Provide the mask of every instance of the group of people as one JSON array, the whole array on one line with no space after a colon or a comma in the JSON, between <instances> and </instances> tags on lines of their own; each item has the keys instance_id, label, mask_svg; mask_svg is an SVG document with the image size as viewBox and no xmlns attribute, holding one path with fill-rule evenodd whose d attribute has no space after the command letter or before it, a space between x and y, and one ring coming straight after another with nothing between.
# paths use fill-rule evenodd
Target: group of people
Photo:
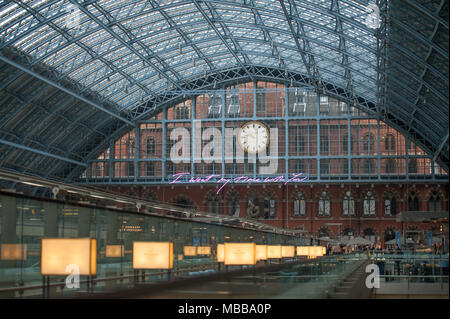
<instances>
[{"instance_id":1,"label":"group of people","mask_svg":"<svg viewBox=\"0 0 450 319\"><path fill-rule=\"evenodd\" d=\"M366 252L370 254L376 253L393 254L401 254L405 251L408 251L410 253L415 253L415 249L414 246L406 248L400 248L398 244L392 245L388 245L382 250L381 245L377 245L373 243L366 245L346 245L342 244L334 245L330 243L326 247L326 255L339 255L350 254L356 252ZM443 254L443 249L442 244L436 243L431 246L430 252L437 254Z\"/></svg>"}]
</instances>

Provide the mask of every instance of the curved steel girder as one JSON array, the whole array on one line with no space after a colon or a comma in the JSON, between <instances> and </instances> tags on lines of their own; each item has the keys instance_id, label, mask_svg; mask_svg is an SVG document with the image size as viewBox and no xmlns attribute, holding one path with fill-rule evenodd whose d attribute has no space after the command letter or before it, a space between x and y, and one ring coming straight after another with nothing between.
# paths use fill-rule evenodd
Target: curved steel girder
<instances>
[{"instance_id":1,"label":"curved steel girder","mask_svg":"<svg viewBox=\"0 0 450 319\"><path fill-rule=\"evenodd\" d=\"M366 48L364 49L371 49L367 47L366 47L360 42L355 41L355 40L350 37L348 37L344 34L339 34L340 37L346 38L350 41L357 43L355 44L361 46ZM328 32L337 33L331 29L325 28L322 26L317 24L313 24L315 28L320 28L324 29L325 32ZM315 42L320 45L324 44L319 41L310 38L306 38L308 41ZM286 30L276 29L271 29L278 32L281 31L286 33L290 32ZM257 27L255 24L255 28L265 29L266 27L258 25ZM302 23L307 24L312 22L310 22L305 20L304 22L302 19ZM63 48L66 45L62 45L64 46L61 46L56 49L55 50ZM329 49L333 49L336 50L336 48L331 47L333 46L328 46ZM67 45L72 43L75 41L71 41L67 43L65 44ZM92 32L96 31L98 29L93 29ZM258 8L254 10L261 10L261 8ZM80 39L85 37L85 35L81 37L80 38ZM311 54L315 54L313 53L311 52Z\"/></svg>"},{"instance_id":2,"label":"curved steel girder","mask_svg":"<svg viewBox=\"0 0 450 319\"><path fill-rule=\"evenodd\" d=\"M374 31L365 25L345 16L318 6L313 3L309 3L305 1L301 5L307 7L311 10L324 15L334 18L337 16L348 24L370 35L374 35ZM127 21L136 20L138 17L154 13L160 10L164 10L188 4L192 4L192 0L182 1L161 5L156 8L151 8L129 14L126 17L115 20L119 23L123 23ZM269 6L264 7L252 5L248 3L240 3L224 1L208 1L208 3L225 4L230 5L236 8L244 8L250 10L256 10L265 14L263 15L275 18L279 18L283 16L279 11L273 9ZM328 32L335 33L334 29L329 29L319 24L290 15L292 20L301 20L301 24L309 25L313 28ZM64 13L51 15L51 18L38 25L43 26L48 22L64 16ZM79 40L102 29L101 27L92 29L81 37L73 39ZM39 28L36 26L26 32L13 40L15 41ZM357 44L360 42L342 33L342 36L349 41L353 41ZM5 28L10 28L16 23L20 22L20 20L15 20ZM183 26L189 27L189 24L183 24ZM11 44L11 41L4 44L7 45ZM195 13L194 7L191 13ZM152 32L152 36L158 34ZM27 18L26 14L22 19ZM50 4L46 4L44 7L48 6ZM165 28L163 32L168 31ZM205 1L197 1L201 3ZM161 19L157 21L165 21Z\"/></svg>"},{"instance_id":3,"label":"curved steel girder","mask_svg":"<svg viewBox=\"0 0 450 319\"><path fill-rule=\"evenodd\" d=\"M449 79L438 70L432 66L424 60L420 58L410 51L403 47L392 42L391 46L399 50L408 57L415 61L418 64L423 66L423 67L436 74L439 78L447 83Z\"/></svg>"},{"instance_id":4,"label":"curved steel girder","mask_svg":"<svg viewBox=\"0 0 450 319\"><path fill-rule=\"evenodd\" d=\"M304 39L327 48L328 49L335 51L340 54L345 54L350 57L362 63L370 65L370 62L363 59L348 52L344 52L337 47L325 44L317 40L306 37ZM59 50L73 43L69 42L57 48L52 51L50 51L45 55L34 62L37 63L46 59ZM109 51L94 56L90 59L85 61L84 66L90 63L94 60L110 53ZM73 58L71 55L67 59L63 59L57 64L51 67L58 68ZM128 64L117 68L119 71L130 67L138 63L143 63L141 61ZM197 44L205 43L211 40L213 41L217 41L217 38L213 37L211 38L207 38L200 41L194 42ZM324 57L322 55L315 53L307 51L303 51L303 53L320 57ZM278 43L274 43L278 46L287 48L292 50L296 50L285 45ZM101 65L96 69L90 70L90 72L94 72L104 67L105 66ZM100 79L108 78L111 74L107 74ZM90 88L94 83L92 83L85 87ZM239 40L245 40L245 38L239 38ZM250 41L259 39L247 39ZM117 82L121 81L123 79L118 79ZM117 47L118 48L122 47L119 44ZM76 66L78 70L81 66ZM288 34L290 32L284 31L284 32ZM371 66L375 69L377 66ZM112 59L111 63L115 61ZM115 81L110 84L113 85ZM205 55L208 57L210 55ZM95 83L98 83L98 79L97 81ZM124 57L120 57L121 59ZM134 73L130 74L133 75Z\"/></svg>"},{"instance_id":5,"label":"curved steel girder","mask_svg":"<svg viewBox=\"0 0 450 319\"><path fill-rule=\"evenodd\" d=\"M34 77L68 94L73 96L79 100L85 103L90 105L95 108L104 112L111 116L115 117L127 123L132 124L129 120L124 118L119 114L118 114L113 111L107 109L103 106L96 103L86 98L78 93L73 91L46 77L18 63L7 58L0 54L0 60Z\"/></svg>"},{"instance_id":6,"label":"curved steel girder","mask_svg":"<svg viewBox=\"0 0 450 319\"><path fill-rule=\"evenodd\" d=\"M364 83L374 83L375 86L376 79L368 76L367 74L363 73L356 69L351 69L353 73L358 75L367 80L367 82L355 82L356 89L363 88L368 91L375 89L373 87L369 87ZM321 69L323 74L328 74L336 78L341 78L343 82L348 82L344 74L339 74L334 72L327 69ZM251 53L256 56L271 57L271 56L264 54L260 52ZM118 111L124 111L129 110L132 105L125 105ZM154 75L149 75L146 77L142 78L142 82L151 79ZM285 68L284 71L291 72L299 72L299 70L293 70L289 68ZM196 73L198 74L192 74L190 77L202 76L201 72ZM190 68L188 64L183 63L182 65L186 65L186 68L181 70L186 70ZM218 54L216 55L210 55L207 57L216 57L216 56L220 57L222 55ZM325 58L331 62L340 63L335 61L330 58ZM133 90L129 90L129 94L131 94L137 90L137 89ZM250 64L248 67L250 68L257 64ZM107 97L110 98L114 96L114 94L112 94ZM212 70L211 74L217 71L216 70ZM285 59L286 61L290 61L290 59ZM323 79L330 81L329 79L325 78ZM155 91L158 91L158 88L155 88ZM340 67L345 68L341 64Z\"/></svg>"},{"instance_id":7,"label":"curved steel girder","mask_svg":"<svg viewBox=\"0 0 450 319\"><path fill-rule=\"evenodd\" d=\"M358 57L351 55L349 55L341 50L335 50L338 52L349 56L353 58L359 62L373 68L375 70L377 66L369 64L370 62L363 60ZM94 86L108 79L112 75L106 74L104 76L100 77L85 88L87 89L91 88ZM180 71L192 68L191 61L188 59L172 66L177 69L180 66L186 65L186 68ZM220 51L210 55L205 54L205 58L212 58L228 54L226 53L228 52ZM258 51L254 52L250 51L247 51L248 54L267 57L278 58ZM242 38L235 38L238 40L246 41L256 43L266 43L262 40ZM324 60L327 60L331 62L336 63L337 62L325 55L315 53L314 55ZM369 78L366 74L361 72L357 69L354 68L348 67L354 72L367 79L374 80ZM294 52L298 50L285 44L277 44L278 47L288 49ZM145 81L154 77L159 73L156 72L154 73L149 73L149 75L139 80L141 81ZM120 68L120 69L124 69L142 63L139 61L137 61L132 64L127 65ZM216 38L207 38L197 43L201 43L210 41L216 41ZM117 80L109 82L109 86L113 86L121 81L121 79L117 79ZM105 98L109 99L115 96L116 93L112 93L109 95L105 96ZM290 57L283 58L287 61L291 61ZM302 51L303 53L308 54L313 54L307 51ZM199 73L201 73L203 69L199 68ZM126 106L125 106L120 109L126 109ZM95 72L96 68L92 71ZM212 68L211 71L215 71ZM99 70L101 67L99 65ZM344 66L341 67L345 68Z\"/></svg>"},{"instance_id":8,"label":"curved steel girder","mask_svg":"<svg viewBox=\"0 0 450 319\"><path fill-rule=\"evenodd\" d=\"M436 147L433 143L422 136L420 132L412 131L407 127L407 123L395 117L391 114L384 114L382 120L388 125L396 129L401 133L411 138L427 153L433 155ZM170 94L157 101L157 105L148 108L148 110L136 118L137 121L145 117L150 117L162 111L163 108L171 106L185 98L184 93L180 92L177 94ZM100 153L105 151L109 146L110 141L115 141L131 129L123 126L115 132L111 134L109 138L100 144L85 158L87 162L96 158ZM287 84L283 70L274 70L272 77L263 72L259 73L255 72L255 79L260 80L276 81ZM246 82L250 80L241 69L241 72L236 71L233 77L221 76L226 80L217 84L220 86L238 82ZM327 89L326 94L332 96L349 101L351 94L343 89L335 88L332 90L333 85L327 84ZM376 113L376 107L374 103L366 101L358 96L356 107L366 112ZM301 74L291 74L292 78L296 78L294 85L310 85L307 77ZM75 178L77 174L81 174L80 169L76 169L68 176L68 180ZM206 81L202 89L212 89L214 85ZM438 163L448 172L448 166L438 159Z\"/></svg>"},{"instance_id":9,"label":"curved steel girder","mask_svg":"<svg viewBox=\"0 0 450 319\"><path fill-rule=\"evenodd\" d=\"M62 29L57 25L53 21L53 19L47 19L38 11L26 4L19 1L14 1L31 15L39 21L45 20L47 25L64 38L69 41L73 38L71 34L69 34L66 30ZM94 51L89 47L85 45L81 42L75 42L80 47L87 53L91 55L95 55L95 51ZM112 68L113 71L115 71L115 67L110 63L106 60L99 59L105 64ZM122 71L121 75L126 79L131 82L133 82L131 77ZM147 91L147 88L143 87L141 88L145 91Z\"/></svg>"}]
</instances>

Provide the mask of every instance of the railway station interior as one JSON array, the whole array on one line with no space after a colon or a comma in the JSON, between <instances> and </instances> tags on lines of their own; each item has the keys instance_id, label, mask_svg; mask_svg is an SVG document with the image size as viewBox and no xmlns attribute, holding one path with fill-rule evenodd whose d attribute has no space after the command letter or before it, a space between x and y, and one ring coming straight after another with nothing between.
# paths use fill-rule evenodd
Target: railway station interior
<instances>
[{"instance_id":1,"label":"railway station interior","mask_svg":"<svg viewBox=\"0 0 450 319\"><path fill-rule=\"evenodd\" d=\"M0 0L0 299L121 298L158 299L448 299L449 211L449 0Z\"/></svg>"}]
</instances>

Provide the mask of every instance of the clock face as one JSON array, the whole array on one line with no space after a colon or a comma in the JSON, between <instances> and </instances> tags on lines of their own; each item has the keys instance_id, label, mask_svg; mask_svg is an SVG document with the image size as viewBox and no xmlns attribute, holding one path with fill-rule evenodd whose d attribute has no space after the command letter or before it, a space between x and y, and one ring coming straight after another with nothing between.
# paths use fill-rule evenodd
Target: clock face
<instances>
[{"instance_id":1,"label":"clock face","mask_svg":"<svg viewBox=\"0 0 450 319\"><path fill-rule=\"evenodd\" d=\"M246 152L251 153L257 153L261 152L266 149L269 143L269 131L267 127L263 123L255 121L251 121L244 124L240 129L238 133L238 140L240 145Z\"/></svg>"}]
</instances>

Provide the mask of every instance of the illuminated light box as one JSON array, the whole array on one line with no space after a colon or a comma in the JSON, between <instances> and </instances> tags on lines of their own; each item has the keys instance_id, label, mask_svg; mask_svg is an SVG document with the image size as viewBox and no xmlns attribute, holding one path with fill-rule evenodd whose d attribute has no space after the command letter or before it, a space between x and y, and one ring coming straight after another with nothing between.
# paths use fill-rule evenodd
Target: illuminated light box
<instances>
[{"instance_id":1,"label":"illuminated light box","mask_svg":"<svg viewBox=\"0 0 450 319\"><path fill-rule=\"evenodd\" d=\"M27 258L27 245L25 244L2 244L0 248L1 250L1 260L26 260Z\"/></svg>"},{"instance_id":2,"label":"illuminated light box","mask_svg":"<svg viewBox=\"0 0 450 319\"><path fill-rule=\"evenodd\" d=\"M211 247L209 246L198 246L197 249L197 255L211 255Z\"/></svg>"},{"instance_id":3,"label":"illuminated light box","mask_svg":"<svg viewBox=\"0 0 450 319\"><path fill-rule=\"evenodd\" d=\"M326 247L322 247L323 250L322 255L326 255Z\"/></svg>"},{"instance_id":4,"label":"illuminated light box","mask_svg":"<svg viewBox=\"0 0 450 319\"><path fill-rule=\"evenodd\" d=\"M224 244L218 244L217 247L217 262L224 262Z\"/></svg>"},{"instance_id":5,"label":"illuminated light box","mask_svg":"<svg viewBox=\"0 0 450 319\"><path fill-rule=\"evenodd\" d=\"M224 243L224 265L256 265L256 243Z\"/></svg>"},{"instance_id":6,"label":"illuminated light box","mask_svg":"<svg viewBox=\"0 0 450 319\"><path fill-rule=\"evenodd\" d=\"M268 258L282 258L282 246L280 245L268 245Z\"/></svg>"},{"instance_id":7,"label":"illuminated light box","mask_svg":"<svg viewBox=\"0 0 450 319\"><path fill-rule=\"evenodd\" d=\"M282 257L285 257L290 258L295 257L295 247L293 246L282 246Z\"/></svg>"},{"instance_id":8,"label":"illuminated light box","mask_svg":"<svg viewBox=\"0 0 450 319\"><path fill-rule=\"evenodd\" d=\"M106 245L106 257L123 257L124 255L124 246L122 245Z\"/></svg>"},{"instance_id":9,"label":"illuminated light box","mask_svg":"<svg viewBox=\"0 0 450 319\"><path fill-rule=\"evenodd\" d=\"M178 254L178 260L181 261L183 260L183 254Z\"/></svg>"},{"instance_id":10,"label":"illuminated light box","mask_svg":"<svg viewBox=\"0 0 450 319\"><path fill-rule=\"evenodd\" d=\"M256 245L256 260L267 260L268 256L268 250L267 245Z\"/></svg>"},{"instance_id":11,"label":"illuminated light box","mask_svg":"<svg viewBox=\"0 0 450 319\"><path fill-rule=\"evenodd\" d=\"M97 250L97 240L90 238L41 238L41 274L44 276L55 276L62 275L66 276L71 273L73 268L67 267L70 265L77 265L79 270L79 275L91 276L96 274Z\"/></svg>"},{"instance_id":12,"label":"illuminated light box","mask_svg":"<svg viewBox=\"0 0 450 319\"><path fill-rule=\"evenodd\" d=\"M323 256L324 249L323 248L325 247L319 246L298 246L297 249L297 255L300 256L305 256L316 257Z\"/></svg>"},{"instance_id":13,"label":"illuminated light box","mask_svg":"<svg viewBox=\"0 0 450 319\"><path fill-rule=\"evenodd\" d=\"M184 246L183 248L183 252L184 256L196 256L197 254L197 247L195 246Z\"/></svg>"},{"instance_id":14,"label":"illuminated light box","mask_svg":"<svg viewBox=\"0 0 450 319\"><path fill-rule=\"evenodd\" d=\"M309 249L309 256L316 257L323 256L323 247L321 246L310 246Z\"/></svg>"},{"instance_id":15,"label":"illuminated light box","mask_svg":"<svg viewBox=\"0 0 450 319\"><path fill-rule=\"evenodd\" d=\"M297 252L297 256L308 256L309 254L309 246L299 246L297 247L296 248Z\"/></svg>"},{"instance_id":16,"label":"illuminated light box","mask_svg":"<svg viewBox=\"0 0 450 319\"><path fill-rule=\"evenodd\" d=\"M173 269L173 242L133 242L133 269Z\"/></svg>"}]
</instances>

